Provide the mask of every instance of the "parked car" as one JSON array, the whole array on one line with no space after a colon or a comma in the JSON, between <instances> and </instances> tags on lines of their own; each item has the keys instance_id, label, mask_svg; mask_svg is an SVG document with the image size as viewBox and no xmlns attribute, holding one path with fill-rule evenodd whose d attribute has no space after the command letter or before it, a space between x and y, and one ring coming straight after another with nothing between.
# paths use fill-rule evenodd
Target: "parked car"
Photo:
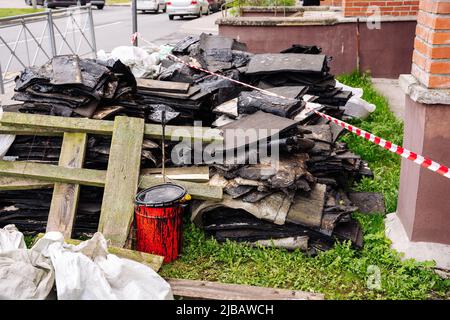
<instances>
[{"instance_id":1,"label":"parked car","mask_svg":"<svg viewBox=\"0 0 450 320\"><path fill-rule=\"evenodd\" d=\"M211 12L215 12L220 11L221 7L226 1L227 0L208 0L209 5Z\"/></svg>"},{"instance_id":2,"label":"parked car","mask_svg":"<svg viewBox=\"0 0 450 320\"><path fill-rule=\"evenodd\" d=\"M182 18L185 16L195 16L200 17L204 14L209 16L210 11L209 4L207 0L167 0L166 4L167 6L167 11L170 20L173 20L174 16L179 16Z\"/></svg>"},{"instance_id":3,"label":"parked car","mask_svg":"<svg viewBox=\"0 0 450 320\"><path fill-rule=\"evenodd\" d=\"M143 12L144 13L148 11L158 12L161 10L162 12L166 12L166 4L165 0L137 0L137 10L139 10Z\"/></svg>"},{"instance_id":4,"label":"parked car","mask_svg":"<svg viewBox=\"0 0 450 320\"><path fill-rule=\"evenodd\" d=\"M81 5L87 5L85 4L90 3L94 6L101 10L104 6L105 4L105 0L36 0L36 4L39 5L49 8L65 7L74 6L78 5L78 1ZM32 0L25 0L26 4L31 6L32 4Z\"/></svg>"}]
</instances>

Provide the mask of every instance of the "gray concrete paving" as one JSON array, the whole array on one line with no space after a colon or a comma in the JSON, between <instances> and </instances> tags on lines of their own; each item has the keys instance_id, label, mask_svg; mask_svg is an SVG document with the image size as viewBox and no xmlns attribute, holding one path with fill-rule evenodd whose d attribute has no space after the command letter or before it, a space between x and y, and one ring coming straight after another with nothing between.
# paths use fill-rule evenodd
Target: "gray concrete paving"
<instances>
[{"instance_id":1,"label":"gray concrete paving","mask_svg":"<svg viewBox=\"0 0 450 320\"><path fill-rule=\"evenodd\" d=\"M405 99L405 94L400 87L397 79L372 78L372 82L377 91L388 99L389 105L392 112L394 113L396 117L402 120L404 119Z\"/></svg>"},{"instance_id":2,"label":"gray concrete paving","mask_svg":"<svg viewBox=\"0 0 450 320\"><path fill-rule=\"evenodd\" d=\"M0 0L0 8L31 8L30 6L26 5L24 0Z\"/></svg>"}]
</instances>

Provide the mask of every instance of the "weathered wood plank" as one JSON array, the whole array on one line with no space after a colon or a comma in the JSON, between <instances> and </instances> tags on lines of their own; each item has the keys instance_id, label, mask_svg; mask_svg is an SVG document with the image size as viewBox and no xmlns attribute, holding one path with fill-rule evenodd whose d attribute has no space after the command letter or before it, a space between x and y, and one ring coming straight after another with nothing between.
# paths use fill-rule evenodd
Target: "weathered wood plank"
<instances>
[{"instance_id":1,"label":"weathered wood plank","mask_svg":"<svg viewBox=\"0 0 450 320\"><path fill-rule=\"evenodd\" d=\"M30 127L14 125L0 124L0 133L3 134L27 135L50 136L61 136L63 135L63 131L53 130L44 128Z\"/></svg>"},{"instance_id":2,"label":"weathered wood plank","mask_svg":"<svg viewBox=\"0 0 450 320\"><path fill-rule=\"evenodd\" d=\"M3 116L0 120L0 133L28 135L60 135L64 132L80 132L92 134L112 135L114 125L114 121L88 119L84 118L69 118L65 117L18 113L12 112L4 112ZM169 140L194 140L207 142L216 141L223 141L221 130L204 127L172 126L166 126L166 138ZM162 139L162 129L161 125L151 124L146 124L144 133L147 138Z\"/></svg>"},{"instance_id":3,"label":"weathered wood plank","mask_svg":"<svg viewBox=\"0 0 450 320\"><path fill-rule=\"evenodd\" d=\"M70 239L77 209L80 189L80 185L78 184L55 183L47 223L46 231L58 231L62 233L66 239ZM59 166L71 168L81 168L83 165L86 151L87 137L87 133L65 133L64 136L59 161Z\"/></svg>"},{"instance_id":4,"label":"weathered wood plank","mask_svg":"<svg viewBox=\"0 0 450 320\"><path fill-rule=\"evenodd\" d=\"M24 179L35 179L52 182L71 183L92 186L103 187L105 182L106 175L106 171L90 169L72 168L66 168L55 165L37 163L22 161L0 161L0 176L5 177L16 177Z\"/></svg>"},{"instance_id":5,"label":"weathered wood plank","mask_svg":"<svg viewBox=\"0 0 450 320\"><path fill-rule=\"evenodd\" d=\"M160 268L162 266L164 257L162 256L147 253L138 251L121 248L112 246L108 246L108 252L112 254L116 255L121 258L132 260L146 265L150 267L157 272ZM76 239L65 239L65 242L72 245L78 245L83 241ZM41 233L36 236L34 243L45 235Z\"/></svg>"},{"instance_id":6,"label":"weathered wood plank","mask_svg":"<svg viewBox=\"0 0 450 320\"><path fill-rule=\"evenodd\" d=\"M110 153L105 183L105 187L98 230L103 233L106 239L110 240L114 246L123 247L127 239L133 217L134 209L134 201L139 180L142 142L143 143L144 119L125 117L116 117L114 123L114 132L112 138Z\"/></svg>"},{"instance_id":7,"label":"weathered wood plank","mask_svg":"<svg viewBox=\"0 0 450 320\"><path fill-rule=\"evenodd\" d=\"M187 192L191 195L193 199L202 200L221 200L223 196L223 190L221 187L213 186L207 183L197 183L185 181L174 181L174 183L184 186L187 190ZM151 175L149 176L140 176L139 187L141 189L145 189L155 185L163 183L162 177L155 177Z\"/></svg>"},{"instance_id":8,"label":"weathered wood plank","mask_svg":"<svg viewBox=\"0 0 450 320\"><path fill-rule=\"evenodd\" d=\"M190 167L178 167L166 168L166 176L168 179L188 181L191 182L209 182L209 166L192 166ZM141 175L150 175L150 174L156 178L162 178L162 168L149 168L147 169L141 169Z\"/></svg>"},{"instance_id":9,"label":"weathered wood plank","mask_svg":"<svg viewBox=\"0 0 450 320\"><path fill-rule=\"evenodd\" d=\"M319 293L306 292L297 290L280 289L245 285L227 284L216 282L191 280L177 279L166 279L171 286L174 295L194 299L228 300L324 300L324 295Z\"/></svg>"},{"instance_id":10,"label":"weathered wood plank","mask_svg":"<svg viewBox=\"0 0 450 320\"><path fill-rule=\"evenodd\" d=\"M147 79L137 78L137 87L141 89L152 91L162 92L179 93L183 94L188 92L190 85L189 83L177 82L167 81L163 81Z\"/></svg>"},{"instance_id":11,"label":"weathered wood plank","mask_svg":"<svg viewBox=\"0 0 450 320\"><path fill-rule=\"evenodd\" d=\"M4 124L29 127L37 127L43 129L48 129L51 131L80 132L94 134L98 134L111 135L113 130L114 123L111 121L96 120L84 118L74 118L54 116L8 112L4 112L0 122Z\"/></svg>"},{"instance_id":12,"label":"weathered wood plank","mask_svg":"<svg viewBox=\"0 0 450 320\"><path fill-rule=\"evenodd\" d=\"M28 162L22 162L0 161L0 190L33 189L38 188L51 187L51 183L57 182L78 184L91 186L104 187L106 178L106 171L89 169L70 168L66 168L54 165ZM221 200L223 195L222 188L217 186L212 186L207 183L199 183L184 181L177 181L175 182L186 187L193 199L204 200ZM139 181L139 188L144 189L159 183L163 182L162 177L156 177L152 175L141 175ZM11 181L14 187L7 187Z\"/></svg>"},{"instance_id":13,"label":"weathered wood plank","mask_svg":"<svg viewBox=\"0 0 450 320\"><path fill-rule=\"evenodd\" d=\"M53 188L54 183L42 181L42 180L22 178L12 177L0 177L0 190L31 190L36 189Z\"/></svg>"}]
</instances>

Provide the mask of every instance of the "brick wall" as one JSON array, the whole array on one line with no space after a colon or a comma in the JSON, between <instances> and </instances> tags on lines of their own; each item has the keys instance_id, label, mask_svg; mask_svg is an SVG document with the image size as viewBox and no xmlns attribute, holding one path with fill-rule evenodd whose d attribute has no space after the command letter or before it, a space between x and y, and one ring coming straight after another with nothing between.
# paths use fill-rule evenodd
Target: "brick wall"
<instances>
[{"instance_id":1,"label":"brick wall","mask_svg":"<svg viewBox=\"0 0 450 320\"><path fill-rule=\"evenodd\" d=\"M414 47L412 73L422 84L429 88L450 88L450 1L428 0L421 0L419 13L417 19L416 35Z\"/></svg>"},{"instance_id":2,"label":"brick wall","mask_svg":"<svg viewBox=\"0 0 450 320\"><path fill-rule=\"evenodd\" d=\"M321 3L319 3L323 6L341 6L342 4L342 0L321 0Z\"/></svg>"},{"instance_id":3,"label":"brick wall","mask_svg":"<svg viewBox=\"0 0 450 320\"><path fill-rule=\"evenodd\" d=\"M348 17L355 16L371 16L375 13L373 11L369 10L369 6L375 6L379 7L381 15L392 16L414 16L417 14L419 5L419 0L389 0L385 1L369 0L342 0L343 4L343 8L344 16Z\"/></svg>"}]
</instances>

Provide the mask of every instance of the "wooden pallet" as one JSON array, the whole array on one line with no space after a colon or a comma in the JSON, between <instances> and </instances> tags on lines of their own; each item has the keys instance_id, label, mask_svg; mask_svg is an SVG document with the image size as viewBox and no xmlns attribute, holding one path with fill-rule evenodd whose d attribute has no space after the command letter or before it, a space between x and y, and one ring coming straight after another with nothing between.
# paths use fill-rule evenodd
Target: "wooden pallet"
<instances>
[{"instance_id":1,"label":"wooden pallet","mask_svg":"<svg viewBox=\"0 0 450 320\"><path fill-rule=\"evenodd\" d=\"M0 190L4 189L13 190L54 187L46 231L61 231L66 239L70 239L77 209L80 185L104 187L104 193L98 230L116 247L124 247L129 234L134 212L134 198L139 188L144 189L162 182L161 174L148 174L140 175L141 150L144 136L156 139L162 138L162 130L160 125L144 124L144 119L121 116L117 116L114 121L95 120L80 118L70 118L5 112L0 120L0 133L42 135L63 135L63 142L58 166L24 161L13 162L9 161L0 161ZM112 135L110 152L107 170L96 170L83 168L88 133L106 135ZM223 139L218 130L209 131L205 128L166 126L166 133L168 138L200 140L206 142ZM176 181L186 188L188 192L194 199L211 200L218 200L222 198L222 189L208 184L188 181Z\"/></svg>"}]
</instances>

